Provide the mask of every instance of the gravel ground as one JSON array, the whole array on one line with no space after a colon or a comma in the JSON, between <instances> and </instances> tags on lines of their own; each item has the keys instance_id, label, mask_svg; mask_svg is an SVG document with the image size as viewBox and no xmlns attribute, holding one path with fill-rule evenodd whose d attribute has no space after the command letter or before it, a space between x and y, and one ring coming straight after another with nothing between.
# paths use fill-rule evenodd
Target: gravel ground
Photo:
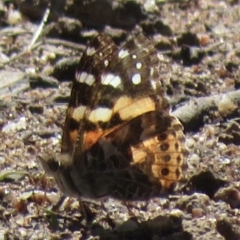
<instances>
[{"instance_id":1,"label":"gravel ground","mask_svg":"<svg viewBox=\"0 0 240 240\"><path fill-rule=\"evenodd\" d=\"M31 43L34 35L48 6L48 2L40 1L8 1L0 3L1 20L0 39L0 63L1 67L0 78L0 200L0 239L159 239L163 240L184 239L215 239L240 240L240 101L240 58L240 3L236 1L177 1L173 2L153 1L83 1L77 4L73 1L50 1L50 13L37 41ZM117 44L122 44L130 32L136 27L140 28L152 41L163 57L162 73L173 114L179 117L185 127L186 145L189 149L188 166L181 188L173 194L163 197L142 201L125 203L109 198L102 199L102 202L81 202L76 199L62 196L53 179L45 174L35 156L48 150L55 153L59 152L63 124L71 85L77 64L88 40L98 31L103 31L111 35Z\"/></svg>"}]
</instances>

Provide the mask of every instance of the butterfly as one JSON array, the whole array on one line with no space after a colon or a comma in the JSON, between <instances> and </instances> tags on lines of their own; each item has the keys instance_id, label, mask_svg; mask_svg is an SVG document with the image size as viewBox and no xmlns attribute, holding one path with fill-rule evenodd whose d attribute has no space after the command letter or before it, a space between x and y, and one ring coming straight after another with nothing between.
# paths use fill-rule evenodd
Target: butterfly
<instances>
[{"instance_id":1,"label":"butterfly","mask_svg":"<svg viewBox=\"0 0 240 240\"><path fill-rule=\"evenodd\" d=\"M178 181L182 179L186 165L186 156L185 139L182 126L178 119L170 115L168 102L165 95L164 86L160 76L160 62L157 51L149 40L141 34L136 34L129 38L122 47L118 47L107 34L100 33L91 40L83 53L79 63L73 83L63 131L61 147L61 154L54 156L46 154L39 158L46 172L53 176L62 192L71 196L97 199L108 196L122 200L133 200L146 199L171 191Z\"/></svg>"}]
</instances>

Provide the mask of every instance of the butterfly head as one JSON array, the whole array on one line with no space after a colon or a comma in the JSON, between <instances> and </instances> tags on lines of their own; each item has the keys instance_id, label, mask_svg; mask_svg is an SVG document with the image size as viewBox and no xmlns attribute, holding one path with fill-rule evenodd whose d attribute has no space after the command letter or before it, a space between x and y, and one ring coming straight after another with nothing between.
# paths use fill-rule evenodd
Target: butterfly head
<instances>
[{"instance_id":1,"label":"butterfly head","mask_svg":"<svg viewBox=\"0 0 240 240\"><path fill-rule=\"evenodd\" d=\"M79 191L76 187L71 177L72 167L72 157L68 154L60 154L55 157L49 153L45 153L44 155L38 156L38 158L42 166L46 173L53 177L57 183L61 191L65 194L70 196L77 197L81 196L80 192Z\"/></svg>"}]
</instances>

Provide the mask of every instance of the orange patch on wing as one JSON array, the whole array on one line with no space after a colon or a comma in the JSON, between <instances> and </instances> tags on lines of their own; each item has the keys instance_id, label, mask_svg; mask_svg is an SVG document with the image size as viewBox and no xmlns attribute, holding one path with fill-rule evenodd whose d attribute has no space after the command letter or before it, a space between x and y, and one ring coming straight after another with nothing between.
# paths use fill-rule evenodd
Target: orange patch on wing
<instances>
[{"instance_id":1,"label":"orange patch on wing","mask_svg":"<svg viewBox=\"0 0 240 240\"><path fill-rule=\"evenodd\" d=\"M99 139L99 138L103 136L103 130L100 128L95 131L90 131L85 133L85 150L91 148Z\"/></svg>"},{"instance_id":2,"label":"orange patch on wing","mask_svg":"<svg viewBox=\"0 0 240 240\"><path fill-rule=\"evenodd\" d=\"M99 139L99 138L103 136L103 130L99 128L98 130L94 131L90 131L85 133L84 150L86 150L93 146ZM70 132L70 140L72 144L74 144L78 136L78 130L75 130Z\"/></svg>"}]
</instances>

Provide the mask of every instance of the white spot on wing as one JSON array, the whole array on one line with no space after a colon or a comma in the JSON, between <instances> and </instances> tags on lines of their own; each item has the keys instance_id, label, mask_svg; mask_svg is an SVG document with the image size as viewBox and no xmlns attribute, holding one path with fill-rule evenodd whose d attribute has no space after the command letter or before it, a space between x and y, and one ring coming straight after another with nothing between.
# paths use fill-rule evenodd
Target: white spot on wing
<instances>
[{"instance_id":1,"label":"white spot on wing","mask_svg":"<svg viewBox=\"0 0 240 240\"><path fill-rule=\"evenodd\" d=\"M109 61L108 60L104 60L104 65L106 68L109 64Z\"/></svg>"},{"instance_id":2,"label":"white spot on wing","mask_svg":"<svg viewBox=\"0 0 240 240\"><path fill-rule=\"evenodd\" d=\"M138 62L136 64L136 68L139 69L141 69L142 65L142 63Z\"/></svg>"},{"instance_id":3,"label":"white spot on wing","mask_svg":"<svg viewBox=\"0 0 240 240\"><path fill-rule=\"evenodd\" d=\"M93 75L86 72L81 72L81 73L76 75L76 80L79 82L88 84L90 87L95 81L95 77Z\"/></svg>"},{"instance_id":4,"label":"white spot on wing","mask_svg":"<svg viewBox=\"0 0 240 240\"><path fill-rule=\"evenodd\" d=\"M103 85L110 85L114 87L114 88L118 87L121 83L121 80L119 76L109 73L110 74L105 74L101 76L101 81Z\"/></svg>"},{"instance_id":5,"label":"white spot on wing","mask_svg":"<svg viewBox=\"0 0 240 240\"><path fill-rule=\"evenodd\" d=\"M80 121L83 117L85 113L87 107L85 106L80 106L78 107L73 110L72 117L74 119L77 121Z\"/></svg>"},{"instance_id":6,"label":"white spot on wing","mask_svg":"<svg viewBox=\"0 0 240 240\"><path fill-rule=\"evenodd\" d=\"M136 85L140 83L141 81L141 76L138 72L136 75L135 73L132 77L132 83Z\"/></svg>"},{"instance_id":7,"label":"white spot on wing","mask_svg":"<svg viewBox=\"0 0 240 240\"><path fill-rule=\"evenodd\" d=\"M96 53L96 49L92 47L88 47L86 50L86 54L87 56L91 56L95 54Z\"/></svg>"},{"instance_id":8,"label":"white spot on wing","mask_svg":"<svg viewBox=\"0 0 240 240\"><path fill-rule=\"evenodd\" d=\"M110 120L113 112L111 109L107 108L99 107L99 108L92 110L89 117L89 120L93 122L99 122L97 121L108 122Z\"/></svg>"},{"instance_id":9,"label":"white spot on wing","mask_svg":"<svg viewBox=\"0 0 240 240\"><path fill-rule=\"evenodd\" d=\"M152 87L155 91L157 88L157 86L156 81L152 80L150 80L150 82L152 86Z\"/></svg>"},{"instance_id":10,"label":"white spot on wing","mask_svg":"<svg viewBox=\"0 0 240 240\"><path fill-rule=\"evenodd\" d=\"M132 59L136 59L137 57L137 55L133 54L132 57Z\"/></svg>"},{"instance_id":11,"label":"white spot on wing","mask_svg":"<svg viewBox=\"0 0 240 240\"><path fill-rule=\"evenodd\" d=\"M150 68L150 76L153 76L155 72L155 69L154 68Z\"/></svg>"},{"instance_id":12,"label":"white spot on wing","mask_svg":"<svg viewBox=\"0 0 240 240\"><path fill-rule=\"evenodd\" d=\"M125 49L121 49L118 54L118 57L122 59L123 58L124 58L129 55L129 51Z\"/></svg>"}]
</instances>

